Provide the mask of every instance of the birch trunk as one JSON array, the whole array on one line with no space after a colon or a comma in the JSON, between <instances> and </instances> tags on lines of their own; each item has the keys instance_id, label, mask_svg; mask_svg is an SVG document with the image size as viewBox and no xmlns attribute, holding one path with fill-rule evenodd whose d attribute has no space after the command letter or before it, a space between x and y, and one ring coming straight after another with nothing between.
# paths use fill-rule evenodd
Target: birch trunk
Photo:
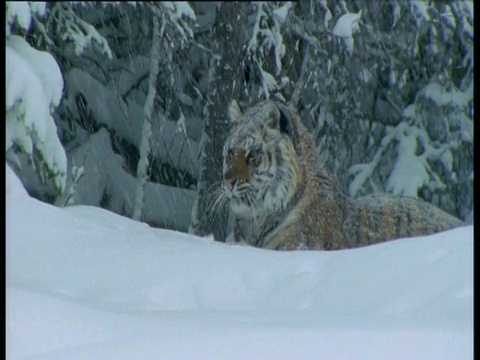
<instances>
[{"instance_id":1,"label":"birch trunk","mask_svg":"<svg viewBox=\"0 0 480 360\"><path fill-rule=\"evenodd\" d=\"M146 100L143 109L144 119L142 129L142 135L140 149L140 156L137 169L137 184L133 214L131 218L141 222L144 203L144 192L148 177L148 170L149 162L148 157L150 150L150 140L152 132L151 122L154 104L154 100L156 95L156 82L159 71L159 63L161 39L161 35L159 27L158 15L154 13L153 18L152 46L151 49L151 67L149 77L149 86Z\"/></svg>"}]
</instances>

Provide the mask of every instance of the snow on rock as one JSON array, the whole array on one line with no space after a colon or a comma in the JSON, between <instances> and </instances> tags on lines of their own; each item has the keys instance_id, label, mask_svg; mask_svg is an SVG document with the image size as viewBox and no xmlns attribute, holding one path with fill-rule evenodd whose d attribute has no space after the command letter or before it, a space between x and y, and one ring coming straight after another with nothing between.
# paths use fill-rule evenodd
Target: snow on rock
<instances>
[{"instance_id":1,"label":"snow on rock","mask_svg":"<svg viewBox=\"0 0 480 360\"><path fill-rule=\"evenodd\" d=\"M7 167L6 251L7 277L7 357L37 359L378 359L473 359L473 226L467 226L434 235L393 241L363 248L340 251L278 252L219 243L178 232L155 229L101 209L87 206L56 208L26 196L14 197L21 184Z\"/></svg>"}]
</instances>

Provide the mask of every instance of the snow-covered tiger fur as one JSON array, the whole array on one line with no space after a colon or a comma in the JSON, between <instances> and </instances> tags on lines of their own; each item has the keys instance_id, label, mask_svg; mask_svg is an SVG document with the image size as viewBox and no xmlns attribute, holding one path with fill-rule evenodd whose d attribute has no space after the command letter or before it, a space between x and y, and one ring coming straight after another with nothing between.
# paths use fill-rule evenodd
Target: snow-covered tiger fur
<instances>
[{"instance_id":1,"label":"snow-covered tiger fur","mask_svg":"<svg viewBox=\"0 0 480 360\"><path fill-rule=\"evenodd\" d=\"M296 114L284 104L271 101L261 103L242 114L237 102L233 100L228 110L232 127L223 150L223 170L224 178L222 195L229 199L233 228L227 242L243 242L257 247L282 250L337 249L356 247L398 238L434 233L462 225L460 220L427 203L411 197L399 197L386 194L374 195L353 199L346 196L328 173L318 158L312 139Z\"/></svg>"}]
</instances>

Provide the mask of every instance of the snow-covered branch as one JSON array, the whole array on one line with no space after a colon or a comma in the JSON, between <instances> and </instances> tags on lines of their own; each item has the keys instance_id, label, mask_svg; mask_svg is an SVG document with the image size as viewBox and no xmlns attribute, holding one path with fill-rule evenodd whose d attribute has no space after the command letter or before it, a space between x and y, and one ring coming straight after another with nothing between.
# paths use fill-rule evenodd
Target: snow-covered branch
<instances>
[{"instance_id":1,"label":"snow-covered branch","mask_svg":"<svg viewBox=\"0 0 480 360\"><path fill-rule=\"evenodd\" d=\"M7 38L6 61L6 145L7 159L14 164L19 171L24 165L18 156L19 152L25 154L38 165L36 169L40 182L44 182L47 177L52 176L56 187L60 192L64 190L66 178L66 155L57 135L57 129L51 114L54 108L59 104L63 89L63 80L57 63L50 54L33 49L23 38L13 35Z\"/></svg>"}]
</instances>

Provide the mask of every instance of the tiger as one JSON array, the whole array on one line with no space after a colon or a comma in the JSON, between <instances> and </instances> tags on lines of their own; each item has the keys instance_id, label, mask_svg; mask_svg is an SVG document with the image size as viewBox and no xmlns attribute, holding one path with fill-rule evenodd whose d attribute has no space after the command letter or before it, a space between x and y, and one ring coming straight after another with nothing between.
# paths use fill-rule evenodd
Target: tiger
<instances>
[{"instance_id":1,"label":"tiger","mask_svg":"<svg viewBox=\"0 0 480 360\"><path fill-rule=\"evenodd\" d=\"M417 198L387 194L374 194L357 198L348 197L323 165L315 148L314 142L297 113L284 103L270 100L259 103L243 112L235 99L228 107L228 117L230 129L223 148L223 165L222 196L228 201L232 228L226 242L244 244L264 249L279 250L338 250L358 247L401 238L432 234L461 226L462 221L436 207Z\"/></svg>"}]
</instances>

